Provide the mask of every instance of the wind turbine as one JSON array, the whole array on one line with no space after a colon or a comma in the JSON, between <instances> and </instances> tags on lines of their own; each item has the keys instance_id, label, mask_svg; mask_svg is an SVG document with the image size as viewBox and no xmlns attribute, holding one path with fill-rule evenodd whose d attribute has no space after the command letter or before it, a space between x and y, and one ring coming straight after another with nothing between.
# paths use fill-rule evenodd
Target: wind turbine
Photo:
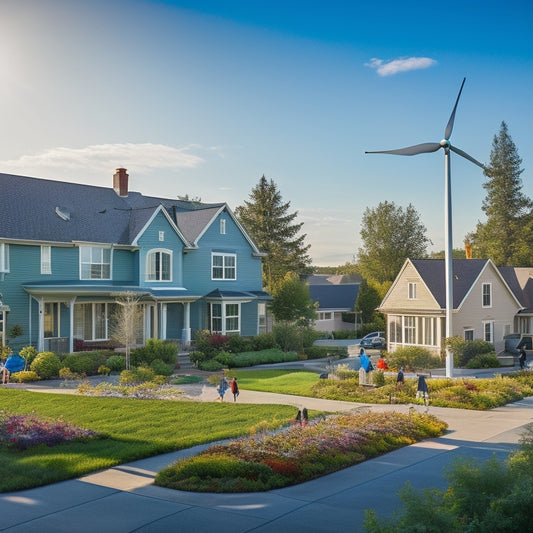
<instances>
[{"instance_id":1,"label":"wind turbine","mask_svg":"<svg viewBox=\"0 0 533 533\"><path fill-rule=\"evenodd\" d=\"M419 154L437 152L441 147L444 151L445 161L445 270L446 292L446 339L452 335L453 286L452 243L452 213L451 190L451 175L450 152L452 151L475 164L485 170L485 166L465 152L456 147L451 144L450 139L452 133L457 107L466 79L464 77L453 109L444 133L444 139L439 142L425 143L399 149L380 151L366 151L367 154L377 153L410 156ZM453 357L449 348L447 346L446 351L446 377L453 377Z\"/></svg>"}]
</instances>

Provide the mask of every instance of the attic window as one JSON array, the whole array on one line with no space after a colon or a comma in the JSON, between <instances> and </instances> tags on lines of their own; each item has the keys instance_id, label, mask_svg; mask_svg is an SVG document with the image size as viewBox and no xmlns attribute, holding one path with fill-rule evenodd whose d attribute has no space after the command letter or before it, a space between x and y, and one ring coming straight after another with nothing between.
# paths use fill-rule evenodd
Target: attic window
<instances>
[{"instance_id":1,"label":"attic window","mask_svg":"<svg viewBox=\"0 0 533 533\"><path fill-rule=\"evenodd\" d=\"M70 220L70 213L67 208L57 206L55 209L56 214L63 220L68 221Z\"/></svg>"}]
</instances>

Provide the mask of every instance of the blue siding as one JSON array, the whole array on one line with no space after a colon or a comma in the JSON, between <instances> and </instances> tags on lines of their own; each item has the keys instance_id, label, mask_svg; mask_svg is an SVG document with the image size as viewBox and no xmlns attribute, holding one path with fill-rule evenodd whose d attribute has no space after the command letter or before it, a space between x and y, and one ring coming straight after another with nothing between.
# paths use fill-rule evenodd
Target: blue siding
<instances>
[{"instance_id":1,"label":"blue siding","mask_svg":"<svg viewBox=\"0 0 533 533\"><path fill-rule=\"evenodd\" d=\"M138 255L139 284L142 286L161 287L179 287L183 286L183 243L165 216L160 211L138 241L138 243L141 249ZM172 251L172 281L168 282L156 281L146 281L146 258L149 251L155 249L167 249ZM159 241L159 232L164 231L164 241Z\"/></svg>"}]
</instances>

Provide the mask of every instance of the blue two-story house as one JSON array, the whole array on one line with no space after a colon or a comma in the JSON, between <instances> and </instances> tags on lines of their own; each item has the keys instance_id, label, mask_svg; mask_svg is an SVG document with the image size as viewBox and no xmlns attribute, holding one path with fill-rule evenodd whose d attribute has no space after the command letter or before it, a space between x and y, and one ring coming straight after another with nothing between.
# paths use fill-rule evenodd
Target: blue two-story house
<instances>
[{"instance_id":1,"label":"blue two-story house","mask_svg":"<svg viewBox=\"0 0 533 533\"><path fill-rule=\"evenodd\" d=\"M115 310L117 298L125 292L135 292L144 318L138 341L143 342L149 338L178 339L188 345L197 330L249 336L264 331L266 320L266 302L271 298L262 289L261 252L225 203L207 204L148 196L127 190L129 177L125 169L118 169L113 177L113 187L106 188L4 174L0 174L0 326L1 344L8 342L15 348L31 344L42 350L73 352L78 340L97 345L112 338L110 319Z\"/></svg>"}]
</instances>

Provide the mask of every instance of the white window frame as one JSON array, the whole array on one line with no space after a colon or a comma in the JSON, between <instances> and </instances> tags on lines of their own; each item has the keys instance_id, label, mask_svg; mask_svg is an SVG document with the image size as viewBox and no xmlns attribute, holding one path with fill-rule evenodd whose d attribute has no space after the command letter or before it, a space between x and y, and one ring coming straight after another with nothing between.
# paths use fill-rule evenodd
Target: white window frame
<instances>
[{"instance_id":1,"label":"white window frame","mask_svg":"<svg viewBox=\"0 0 533 533\"><path fill-rule=\"evenodd\" d=\"M220 333L223 335L234 333L240 334L241 328L241 303L235 302L213 302L209 304L211 309L210 316L210 321L211 319L210 328L212 333ZM237 306L237 314L230 314L229 306ZM231 325L229 321L233 321L237 319L237 329L229 327ZM216 306L217 313L215 316L215 306ZM219 323L215 324L215 320L219 321ZM218 314L218 308L220 310L220 314ZM220 328L216 327L220 324Z\"/></svg>"},{"instance_id":2,"label":"white window frame","mask_svg":"<svg viewBox=\"0 0 533 533\"><path fill-rule=\"evenodd\" d=\"M258 318L258 334L265 333L267 332L267 319L266 302L258 302L257 306Z\"/></svg>"},{"instance_id":3,"label":"white window frame","mask_svg":"<svg viewBox=\"0 0 533 533\"><path fill-rule=\"evenodd\" d=\"M165 240L165 232L163 231L159 231L159 241L161 241L161 242Z\"/></svg>"},{"instance_id":4,"label":"white window frame","mask_svg":"<svg viewBox=\"0 0 533 533\"><path fill-rule=\"evenodd\" d=\"M227 253L211 252L211 281L235 281L237 278L237 254L233 253ZM220 258L222 259L221 264L215 264L216 261L218 263ZM220 275L214 275L219 272L220 270ZM233 265L229 264L233 260Z\"/></svg>"},{"instance_id":5,"label":"white window frame","mask_svg":"<svg viewBox=\"0 0 533 533\"><path fill-rule=\"evenodd\" d=\"M61 315L60 310L61 304L58 302L44 302L43 310L44 316L44 324L45 326L43 332L44 338L56 338L61 336L61 326L60 317ZM56 333L58 334L46 335L47 331L46 329L47 317L50 317L52 324L52 333Z\"/></svg>"},{"instance_id":6,"label":"white window frame","mask_svg":"<svg viewBox=\"0 0 533 533\"><path fill-rule=\"evenodd\" d=\"M41 274L52 274L51 255L51 246L47 245L41 245L41 266L40 268Z\"/></svg>"},{"instance_id":7,"label":"white window frame","mask_svg":"<svg viewBox=\"0 0 533 533\"><path fill-rule=\"evenodd\" d=\"M9 245L6 243L0 242L0 273L8 273L10 272L9 249Z\"/></svg>"},{"instance_id":8,"label":"white window frame","mask_svg":"<svg viewBox=\"0 0 533 533\"><path fill-rule=\"evenodd\" d=\"M486 283L482 283L482 307L485 308L491 308L492 306L492 283L488 282ZM485 291L486 287L488 290L488 292ZM486 299L488 299L488 303L486 303Z\"/></svg>"},{"instance_id":9,"label":"white window frame","mask_svg":"<svg viewBox=\"0 0 533 533\"><path fill-rule=\"evenodd\" d=\"M220 220L220 234L225 235L226 233L226 219L222 218Z\"/></svg>"},{"instance_id":10,"label":"white window frame","mask_svg":"<svg viewBox=\"0 0 533 533\"><path fill-rule=\"evenodd\" d=\"M487 342L493 343L494 341L494 321L485 321L481 324L483 324L483 339Z\"/></svg>"},{"instance_id":11,"label":"white window frame","mask_svg":"<svg viewBox=\"0 0 533 533\"><path fill-rule=\"evenodd\" d=\"M172 272L173 262L173 255L172 250L159 248L149 250L146 256L146 260L145 281L156 282L172 282L173 278ZM162 277L164 273L163 264L163 255L169 256L168 275L168 279ZM159 271L158 273L156 267L157 265L157 255L159 255ZM154 262L152 265L152 257L154 257Z\"/></svg>"},{"instance_id":12,"label":"white window frame","mask_svg":"<svg viewBox=\"0 0 533 533\"><path fill-rule=\"evenodd\" d=\"M411 300L415 300L417 299L416 292L417 287L415 286L417 285L416 282L408 282L408 299Z\"/></svg>"},{"instance_id":13,"label":"white window frame","mask_svg":"<svg viewBox=\"0 0 533 533\"><path fill-rule=\"evenodd\" d=\"M112 251L111 247L95 246L80 246L79 248L80 280L111 280L112 276ZM109 275L105 277L105 268L107 265L109 269ZM85 268L88 264L89 269L89 273L84 273ZM100 275L97 275L97 269L92 267L100 267ZM109 260L107 263L105 255L109 254ZM88 253L90 257L83 257Z\"/></svg>"},{"instance_id":14,"label":"white window frame","mask_svg":"<svg viewBox=\"0 0 533 533\"><path fill-rule=\"evenodd\" d=\"M472 328L466 328L464 331L463 336L465 341L472 340L474 340L474 329ZM471 337L472 338L467 338L467 337Z\"/></svg>"}]
</instances>

